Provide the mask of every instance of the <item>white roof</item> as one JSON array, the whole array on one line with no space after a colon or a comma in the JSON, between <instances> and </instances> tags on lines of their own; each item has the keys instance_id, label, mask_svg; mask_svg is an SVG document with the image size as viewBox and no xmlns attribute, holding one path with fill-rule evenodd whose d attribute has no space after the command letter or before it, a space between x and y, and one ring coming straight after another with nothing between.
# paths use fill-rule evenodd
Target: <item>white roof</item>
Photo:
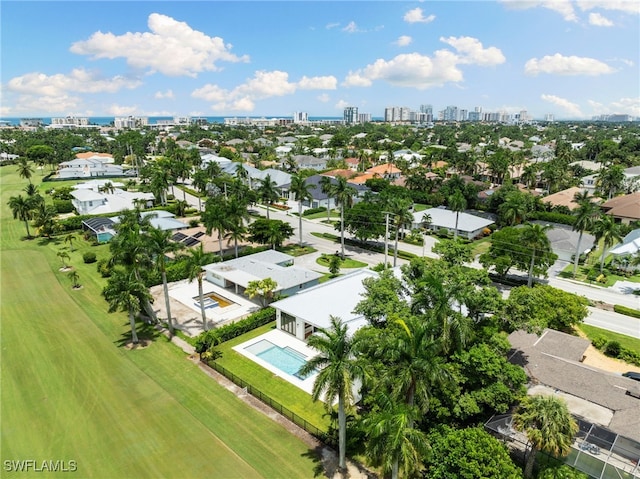
<instances>
[{"instance_id":1,"label":"white roof","mask_svg":"<svg viewBox=\"0 0 640 479\"><path fill-rule=\"evenodd\" d=\"M640 228L632 231L625 236L621 244L610 250L610 253L617 256L626 255L635 255L640 249Z\"/></svg>"},{"instance_id":2,"label":"white roof","mask_svg":"<svg viewBox=\"0 0 640 479\"><path fill-rule=\"evenodd\" d=\"M116 189L115 194L96 193L89 190L75 190L70 194L82 201L90 201L90 199L81 199L76 195L86 193L98 196L93 199L106 200L106 203L100 205L87 212L89 214L101 214L118 213L124 210L135 208L134 199L150 201L154 199L153 193L129 192Z\"/></svg>"},{"instance_id":3,"label":"white roof","mask_svg":"<svg viewBox=\"0 0 640 479\"><path fill-rule=\"evenodd\" d=\"M263 252L218 263L214 263L204 266L204 269L246 288L249 282L269 278L273 279L278 285L276 291L285 290L292 287L320 278L322 274L308 269L294 266L282 266L277 264L294 258L289 255L275 251L269 252Z\"/></svg>"},{"instance_id":4,"label":"white roof","mask_svg":"<svg viewBox=\"0 0 640 479\"><path fill-rule=\"evenodd\" d=\"M79 189L71 191L71 195L76 199L81 202L92 201L100 201L106 196L90 189Z\"/></svg>"},{"instance_id":5,"label":"white roof","mask_svg":"<svg viewBox=\"0 0 640 479\"><path fill-rule=\"evenodd\" d=\"M456 212L443 208L432 208L414 213L414 223L421 223L424 215L431 215L431 226L454 229L456 222ZM458 219L458 231L467 232L472 232L489 226L495 222L491 220L460 211Z\"/></svg>"},{"instance_id":6,"label":"white roof","mask_svg":"<svg viewBox=\"0 0 640 479\"><path fill-rule=\"evenodd\" d=\"M330 316L339 317L348 327L349 334L353 334L358 329L368 323L362 315L353 313L354 308L362 300L365 289L362 281L366 278L378 278L378 273L368 269L361 269L305 290L285 299L272 303L271 306L294 316L301 318L306 322L320 328L330 328Z\"/></svg>"}]
</instances>

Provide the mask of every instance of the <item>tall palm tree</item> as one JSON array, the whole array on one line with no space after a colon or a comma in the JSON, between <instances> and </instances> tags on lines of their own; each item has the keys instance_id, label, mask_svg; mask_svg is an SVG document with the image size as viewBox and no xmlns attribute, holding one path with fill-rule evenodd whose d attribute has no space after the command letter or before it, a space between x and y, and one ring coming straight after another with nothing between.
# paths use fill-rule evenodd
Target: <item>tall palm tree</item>
<instances>
[{"instance_id":1,"label":"tall palm tree","mask_svg":"<svg viewBox=\"0 0 640 479\"><path fill-rule=\"evenodd\" d=\"M550 242L545 232L550 229L551 225L530 224L530 223L525 226L526 229L522 232L522 240L525 246L531 250L531 259L528 274L528 287L532 287L534 271L535 261L537 253L541 253L550 250Z\"/></svg>"},{"instance_id":2,"label":"tall palm tree","mask_svg":"<svg viewBox=\"0 0 640 479\"><path fill-rule=\"evenodd\" d=\"M326 176L322 176L320 179L320 186L322 193L328 195L327 202L327 222L331 221L330 220L330 211L329 202L331 197L331 193L333 184L330 177Z\"/></svg>"},{"instance_id":3,"label":"tall palm tree","mask_svg":"<svg viewBox=\"0 0 640 479\"><path fill-rule=\"evenodd\" d=\"M607 214L601 214L597 220L594 223L592 231L598 243L601 239L603 242L603 249L600 262L600 273L603 273L605 259L609 248L615 243L621 241L622 239L620 231L620 227L612 216Z\"/></svg>"},{"instance_id":4,"label":"tall palm tree","mask_svg":"<svg viewBox=\"0 0 640 479\"><path fill-rule=\"evenodd\" d=\"M569 453L573 438L578 431L577 423L570 413L565 401L556 396L535 395L524 398L517 413L513 417L513 427L525 433L531 446L525 465L524 473L526 478L531 478L533 474L533 468L537 452L544 451L557 456L564 456Z\"/></svg>"},{"instance_id":5,"label":"tall palm tree","mask_svg":"<svg viewBox=\"0 0 640 479\"><path fill-rule=\"evenodd\" d=\"M26 238L31 238L29 227L29 222L32 218L34 204L29 198L24 197L21 195L10 197L8 205L12 211L13 217L14 219L18 219L24 221L26 229L27 234Z\"/></svg>"},{"instance_id":6,"label":"tall palm tree","mask_svg":"<svg viewBox=\"0 0 640 479\"><path fill-rule=\"evenodd\" d=\"M398 479L400 470L404 471L407 477L412 477L420 469L422 462L429 452L429 446L426 434L422 431L412 426L418 415L416 408L400 403L391 403L379 412L373 413L365 419L364 425L368 438L366 446L366 452L374 464L382 467L385 475L390 474L392 479Z\"/></svg>"},{"instance_id":7,"label":"tall palm tree","mask_svg":"<svg viewBox=\"0 0 640 479\"><path fill-rule=\"evenodd\" d=\"M17 171L19 176L24 179L27 179L31 185L31 178L33 174L33 169L28 162L26 158L21 158L19 161Z\"/></svg>"},{"instance_id":8,"label":"tall palm tree","mask_svg":"<svg viewBox=\"0 0 640 479\"><path fill-rule=\"evenodd\" d=\"M65 251L58 251L56 254L60 259L62 263L62 268L65 269L67 268L67 262L70 258L69 254Z\"/></svg>"},{"instance_id":9,"label":"tall palm tree","mask_svg":"<svg viewBox=\"0 0 640 479\"><path fill-rule=\"evenodd\" d=\"M598 176L596 184L601 194L607 196L607 199L611 199L617 192L623 188L625 177L623 165L610 165L609 167L603 168Z\"/></svg>"},{"instance_id":10,"label":"tall palm tree","mask_svg":"<svg viewBox=\"0 0 640 479\"><path fill-rule=\"evenodd\" d=\"M353 404L353 390L355 382L363 376L363 371L355 357L354 350L354 339L349 336L347 325L342 322L340 318L331 315L330 319L331 325L329 329L320 329L314 334L308 338L308 345L320 353L308 361L299 371L301 375L308 375L317 369L318 373L314 382L312 393L312 397L315 402L324 394L324 401L327 409L331 409L333 403L337 397L338 405L339 449L339 468L346 469L346 409Z\"/></svg>"},{"instance_id":11,"label":"tall palm tree","mask_svg":"<svg viewBox=\"0 0 640 479\"><path fill-rule=\"evenodd\" d=\"M64 241L65 243L69 243L70 249L70 251L74 251L73 246L73 242L77 240L77 237L72 233L65 236Z\"/></svg>"},{"instance_id":12,"label":"tall palm tree","mask_svg":"<svg viewBox=\"0 0 640 479\"><path fill-rule=\"evenodd\" d=\"M592 229L595 222L599 214L599 208L592 202L588 192L579 192L574 195L574 200L579 206L572 212L575 218L575 222L572 229L579 232L578 240L575 253L573 272L573 277L576 277L581 252L580 247L584 232Z\"/></svg>"},{"instance_id":13,"label":"tall palm tree","mask_svg":"<svg viewBox=\"0 0 640 479\"><path fill-rule=\"evenodd\" d=\"M219 254L222 261L224 252L222 242L224 236L230 225L230 219L227 215L227 208L228 200L219 195L207 199L204 210L201 215L202 222L205 227L207 235L211 235L213 230L217 231L218 239Z\"/></svg>"},{"instance_id":14,"label":"tall palm tree","mask_svg":"<svg viewBox=\"0 0 640 479\"><path fill-rule=\"evenodd\" d=\"M167 317L167 322L170 336L173 336L174 332L173 320L171 314L170 301L166 270L167 253L174 253L185 247L183 243L176 242L171 239L172 235L171 231L153 227L146 232L145 241L157 267L161 274Z\"/></svg>"},{"instance_id":15,"label":"tall palm tree","mask_svg":"<svg viewBox=\"0 0 640 479\"><path fill-rule=\"evenodd\" d=\"M270 205L277 200L279 196L276 187L276 183L271 180L271 176L267 174L264 179L262 179L258 188L258 194L261 200L266 204L267 210L267 219L269 219Z\"/></svg>"},{"instance_id":16,"label":"tall palm tree","mask_svg":"<svg viewBox=\"0 0 640 479\"><path fill-rule=\"evenodd\" d=\"M145 285L131 273L121 269L117 269L108 280L107 284L102 293L109 304L109 313L120 310L128 313L133 343L138 345L139 341L136 331L135 317L141 310L141 304L144 298L150 299L150 295Z\"/></svg>"},{"instance_id":17,"label":"tall palm tree","mask_svg":"<svg viewBox=\"0 0 640 479\"><path fill-rule=\"evenodd\" d=\"M302 205L303 201L310 201L312 198L311 188L315 188L315 185L306 183L305 179L299 175L293 175L291 179L290 191L294 194L294 198L298 203L299 231L299 243L301 247L303 242L302 221Z\"/></svg>"},{"instance_id":18,"label":"tall palm tree","mask_svg":"<svg viewBox=\"0 0 640 479\"><path fill-rule=\"evenodd\" d=\"M341 243L341 255L343 259L345 255L344 240L344 213L345 207L351 207L353 203L353 199L357 192L353 186L349 185L345 177L341 176L338 176L335 183L332 184L330 195L334 198L336 202L340 207L340 221Z\"/></svg>"},{"instance_id":19,"label":"tall palm tree","mask_svg":"<svg viewBox=\"0 0 640 479\"><path fill-rule=\"evenodd\" d=\"M393 216L393 224L395 235L394 255L393 266L396 267L397 263L399 233L401 228L402 228L407 224L411 224L413 217L410 211L411 205L411 201L405 198L391 197L387 205L388 210Z\"/></svg>"},{"instance_id":20,"label":"tall palm tree","mask_svg":"<svg viewBox=\"0 0 640 479\"><path fill-rule=\"evenodd\" d=\"M504 224L511 226L516 225L525 220L529 211L529 207L528 207L525 194L518 191L512 191L506 195L505 201L499 205L498 210Z\"/></svg>"},{"instance_id":21,"label":"tall palm tree","mask_svg":"<svg viewBox=\"0 0 640 479\"><path fill-rule=\"evenodd\" d=\"M186 269L188 278L190 282L197 278L199 295L199 302L204 331L208 330L208 326L204 304L203 285L203 279L205 275L203 268L208 263L209 255L204 252L203 246L201 243L198 248L191 249L186 259Z\"/></svg>"},{"instance_id":22,"label":"tall palm tree","mask_svg":"<svg viewBox=\"0 0 640 479\"><path fill-rule=\"evenodd\" d=\"M456 217L454 234L454 238L457 238L458 234L458 229L459 213L465 210L467 206L467 202L464 196L460 190L456 190L448 199L448 205L450 210L456 212Z\"/></svg>"}]
</instances>

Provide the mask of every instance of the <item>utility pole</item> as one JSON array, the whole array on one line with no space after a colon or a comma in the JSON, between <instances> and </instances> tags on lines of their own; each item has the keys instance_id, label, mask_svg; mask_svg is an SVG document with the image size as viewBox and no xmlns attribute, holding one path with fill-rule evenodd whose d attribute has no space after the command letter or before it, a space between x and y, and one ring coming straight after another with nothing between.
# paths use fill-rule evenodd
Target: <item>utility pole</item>
<instances>
[{"instance_id":1,"label":"utility pole","mask_svg":"<svg viewBox=\"0 0 640 479\"><path fill-rule=\"evenodd\" d=\"M385 245L384 250L384 265L385 269L387 268L388 260L387 261L388 255L388 245L389 223L389 212L385 212L385 234L384 241Z\"/></svg>"}]
</instances>

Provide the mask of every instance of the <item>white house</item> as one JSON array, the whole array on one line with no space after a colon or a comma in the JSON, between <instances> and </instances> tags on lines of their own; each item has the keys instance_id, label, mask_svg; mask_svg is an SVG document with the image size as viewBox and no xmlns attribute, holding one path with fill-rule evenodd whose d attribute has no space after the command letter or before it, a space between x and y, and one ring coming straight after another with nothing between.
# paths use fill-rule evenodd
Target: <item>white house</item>
<instances>
[{"instance_id":1,"label":"white house","mask_svg":"<svg viewBox=\"0 0 640 479\"><path fill-rule=\"evenodd\" d=\"M58 173L59 178L78 178L108 176L124 176L125 174L122 166L113 164L114 160L111 154L96 153L90 152L76 155L75 159L65 162L60 163Z\"/></svg>"},{"instance_id":2,"label":"white house","mask_svg":"<svg viewBox=\"0 0 640 479\"><path fill-rule=\"evenodd\" d=\"M330 328L330 316L339 317L347 326L349 334L353 334L357 329L366 325L367 321L362 315L352 312L357 304L363 299L362 295L366 291L362 281L367 278L378 278L378 273L368 269L362 269L321 284L297 294L271 304L276 311L276 327L300 340L304 341L319 328L325 329Z\"/></svg>"},{"instance_id":3,"label":"white house","mask_svg":"<svg viewBox=\"0 0 640 479\"><path fill-rule=\"evenodd\" d=\"M116 188L113 193L109 192L100 192L90 189L82 188L71 191L72 198L72 203L79 215L92 214L103 214L116 213L128 209L134 209L136 205L137 200L143 201L145 207L153 206L154 196L152 193L130 192Z\"/></svg>"},{"instance_id":4,"label":"white house","mask_svg":"<svg viewBox=\"0 0 640 479\"><path fill-rule=\"evenodd\" d=\"M418 229L422 227L425 216L430 216L431 220L427 228L433 231L437 231L442 228L446 229L450 233L454 234L456 223L456 212L446 209L443 207L429 209L414 213L413 216L412 228ZM458 217L458 235L471 240L481 235L484 229L495 223L494 221L465 212L459 212Z\"/></svg>"},{"instance_id":5,"label":"white house","mask_svg":"<svg viewBox=\"0 0 640 479\"><path fill-rule=\"evenodd\" d=\"M221 287L232 290L237 294L244 293L249 282L271 278L279 285L274 292L284 295L290 295L317 284L322 274L305 268L293 266L294 257L274 250L267 250L262 252L222 262L209 264L203 267L206 274L206 280Z\"/></svg>"}]
</instances>

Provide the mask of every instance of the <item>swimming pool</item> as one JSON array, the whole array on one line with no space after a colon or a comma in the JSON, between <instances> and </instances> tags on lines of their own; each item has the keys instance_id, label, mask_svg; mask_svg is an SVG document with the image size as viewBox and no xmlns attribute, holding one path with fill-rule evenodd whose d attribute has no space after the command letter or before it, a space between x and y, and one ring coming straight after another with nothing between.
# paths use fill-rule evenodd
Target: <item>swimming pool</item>
<instances>
[{"instance_id":1,"label":"swimming pool","mask_svg":"<svg viewBox=\"0 0 640 479\"><path fill-rule=\"evenodd\" d=\"M303 380L307 377L298 374L299 369L307 362L306 356L290 347L280 347L265 339L264 339L244 348L248 352L265 361L276 368L288 374Z\"/></svg>"}]
</instances>

